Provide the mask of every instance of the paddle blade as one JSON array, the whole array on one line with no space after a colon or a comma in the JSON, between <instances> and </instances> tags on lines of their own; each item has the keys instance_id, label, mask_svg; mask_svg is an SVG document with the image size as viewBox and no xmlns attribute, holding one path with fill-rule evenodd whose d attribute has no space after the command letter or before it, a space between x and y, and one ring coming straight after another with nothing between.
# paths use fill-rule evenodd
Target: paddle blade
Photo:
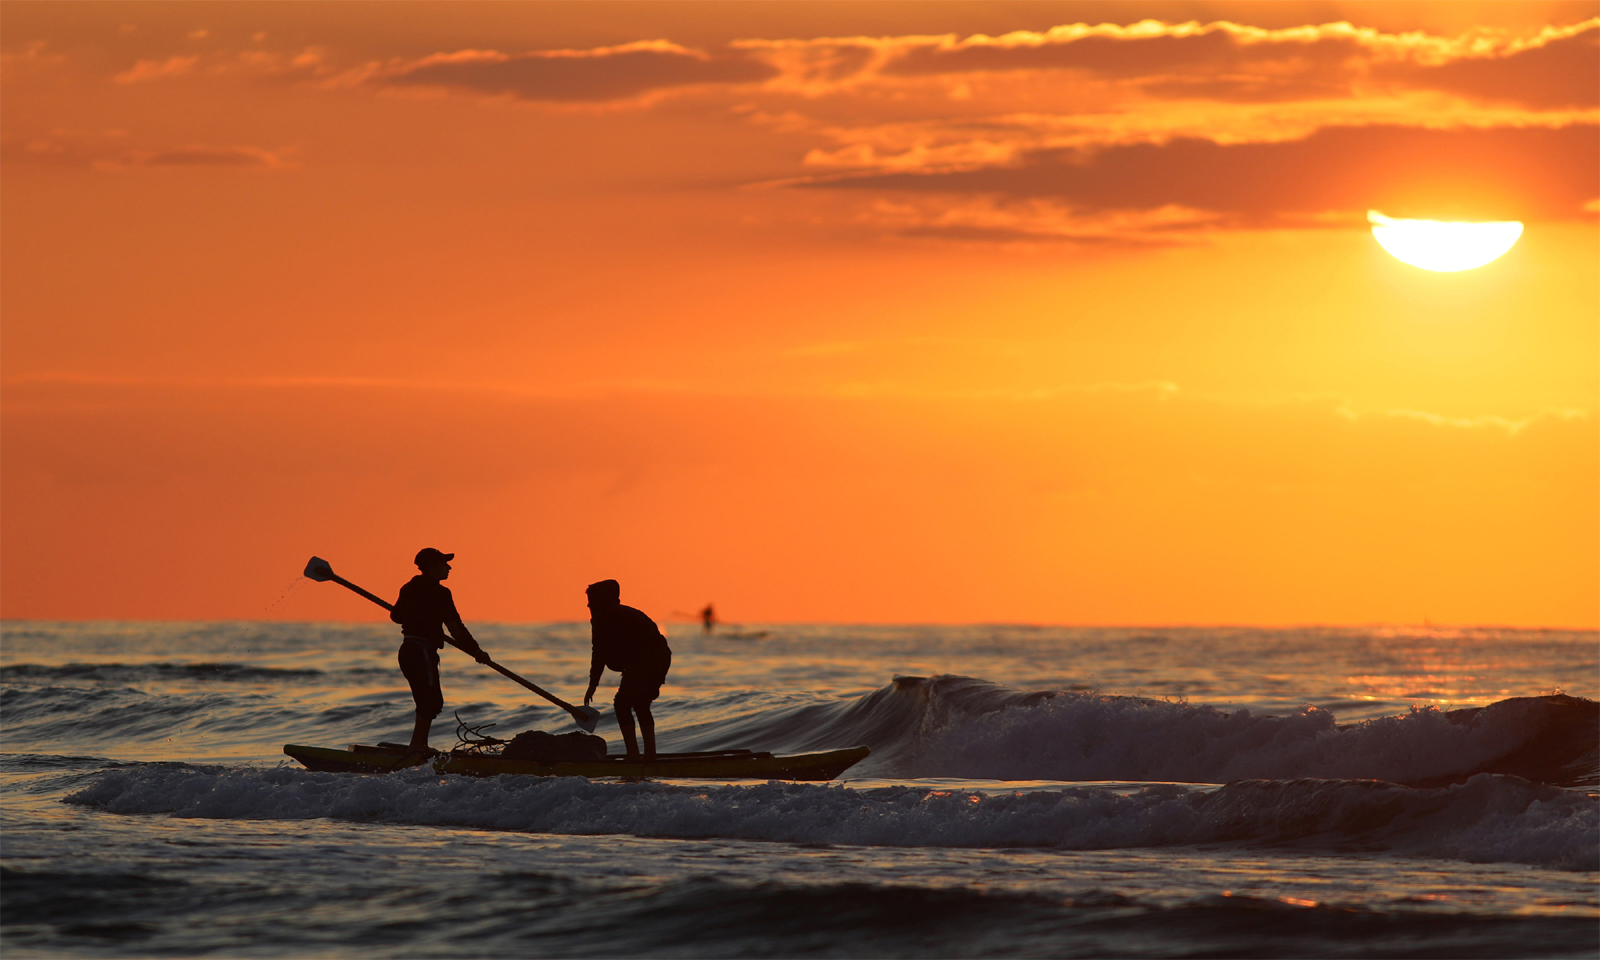
<instances>
[{"instance_id":1,"label":"paddle blade","mask_svg":"<svg viewBox=\"0 0 1600 960\"><path fill-rule=\"evenodd\" d=\"M330 564L321 558L313 556L308 562L302 575L317 582L326 582L332 580L335 576Z\"/></svg>"},{"instance_id":2,"label":"paddle blade","mask_svg":"<svg viewBox=\"0 0 1600 960\"><path fill-rule=\"evenodd\" d=\"M598 709L586 706L579 706L572 709L571 714L574 721L585 733L593 733L599 720L602 715Z\"/></svg>"}]
</instances>

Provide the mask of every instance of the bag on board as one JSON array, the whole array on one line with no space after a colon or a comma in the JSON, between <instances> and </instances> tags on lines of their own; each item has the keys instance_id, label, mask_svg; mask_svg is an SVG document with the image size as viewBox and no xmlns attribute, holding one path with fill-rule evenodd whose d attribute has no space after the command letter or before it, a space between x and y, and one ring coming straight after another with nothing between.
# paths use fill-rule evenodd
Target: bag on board
<instances>
[{"instance_id":1,"label":"bag on board","mask_svg":"<svg viewBox=\"0 0 1600 960\"><path fill-rule=\"evenodd\" d=\"M525 731L517 735L504 747L501 756L506 759L529 760L548 763L603 760L607 753L607 743L603 738L579 732L557 735L541 731Z\"/></svg>"}]
</instances>

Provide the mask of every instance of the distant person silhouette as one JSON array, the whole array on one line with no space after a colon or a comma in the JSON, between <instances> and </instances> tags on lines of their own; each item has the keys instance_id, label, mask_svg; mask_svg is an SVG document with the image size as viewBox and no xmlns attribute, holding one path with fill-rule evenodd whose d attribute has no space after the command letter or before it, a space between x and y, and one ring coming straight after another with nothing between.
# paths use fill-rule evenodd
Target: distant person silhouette
<instances>
[{"instance_id":1,"label":"distant person silhouette","mask_svg":"<svg viewBox=\"0 0 1600 960\"><path fill-rule=\"evenodd\" d=\"M714 627L717 622L713 605L709 602L700 613L704 633L710 635L713 631Z\"/></svg>"},{"instance_id":2,"label":"distant person silhouette","mask_svg":"<svg viewBox=\"0 0 1600 960\"><path fill-rule=\"evenodd\" d=\"M429 753L428 738L432 720L442 711L443 703L439 672L439 652L447 641L472 656L480 663L488 663L491 658L478 644L464 625L456 609L451 592L442 582L449 574L454 556L430 547L420 551L413 560L421 572L403 585L390 617L402 626L403 642L397 654L400 668L410 685L416 708L415 726L410 745L411 754Z\"/></svg>"},{"instance_id":3,"label":"distant person silhouette","mask_svg":"<svg viewBox=\"0 0 1600 960\"><path fill-rule=\"evenodd\" d=\"M634 726L635 715L644 740L644 758L651 761L656 756L655 729L650 703L657 699L671 663L672 654L666 640L653 620L637 609L620 604L620 584L615 580L605 580L587 586L586 592L591 613L592 654L589 684L583 702L586 707L590 704L604 670L609 668L622 674L614 700L617 721L625 740L627 758L636 760L640 755Z\"/></svg>"}]
</instances>

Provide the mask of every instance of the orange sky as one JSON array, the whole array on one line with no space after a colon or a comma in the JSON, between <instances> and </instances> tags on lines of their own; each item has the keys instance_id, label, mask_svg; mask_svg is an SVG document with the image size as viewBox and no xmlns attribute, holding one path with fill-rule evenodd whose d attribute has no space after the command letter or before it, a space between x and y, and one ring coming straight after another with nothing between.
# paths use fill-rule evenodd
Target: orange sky
<instances>
[{"instance_id":1,"label":"orange sky","mask_svg":"<svg viewBox=\"0 0 1600 960\"><path fill-rule=\"evenodd\" d=\"M313 552L368 589L393 594L423 544L459 553L451 584L469 621L582 619L584 584L617 576L626 600L663 619L713 600L730 620L1123 623L1463 623L1600 627L1600 141L1595 3L61 4L2 4L0 326L0 614L6 617L371 619L379 611L331 586L284 591ZM1464 274L1429 274L1388 257L1365 228L1368 207L1396 216L1525 220L1525 238L1500 261Z\"/></svg>"}]
</instances>

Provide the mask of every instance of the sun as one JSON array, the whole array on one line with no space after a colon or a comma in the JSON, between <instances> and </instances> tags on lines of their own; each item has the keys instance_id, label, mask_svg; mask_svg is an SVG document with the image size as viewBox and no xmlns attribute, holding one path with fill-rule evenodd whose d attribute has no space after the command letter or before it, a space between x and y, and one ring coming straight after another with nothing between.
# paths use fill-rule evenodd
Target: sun
<instances>
[{"instance_id":1,"label":"sun","mask_svg":"<svg viewBox=\"0 0 1600 960\"><path fill-rule=\"evenodd\" d=\"M1374 237L1385 250L1399 260L1422 269L1438 272L1455 272L1473 269L1488 264L1509 251L1523 233L1523 223L1515 221L1480 222L1452 222L1391 218L1369 209L1368 217Z\"/></svg>"}]
</instances>

